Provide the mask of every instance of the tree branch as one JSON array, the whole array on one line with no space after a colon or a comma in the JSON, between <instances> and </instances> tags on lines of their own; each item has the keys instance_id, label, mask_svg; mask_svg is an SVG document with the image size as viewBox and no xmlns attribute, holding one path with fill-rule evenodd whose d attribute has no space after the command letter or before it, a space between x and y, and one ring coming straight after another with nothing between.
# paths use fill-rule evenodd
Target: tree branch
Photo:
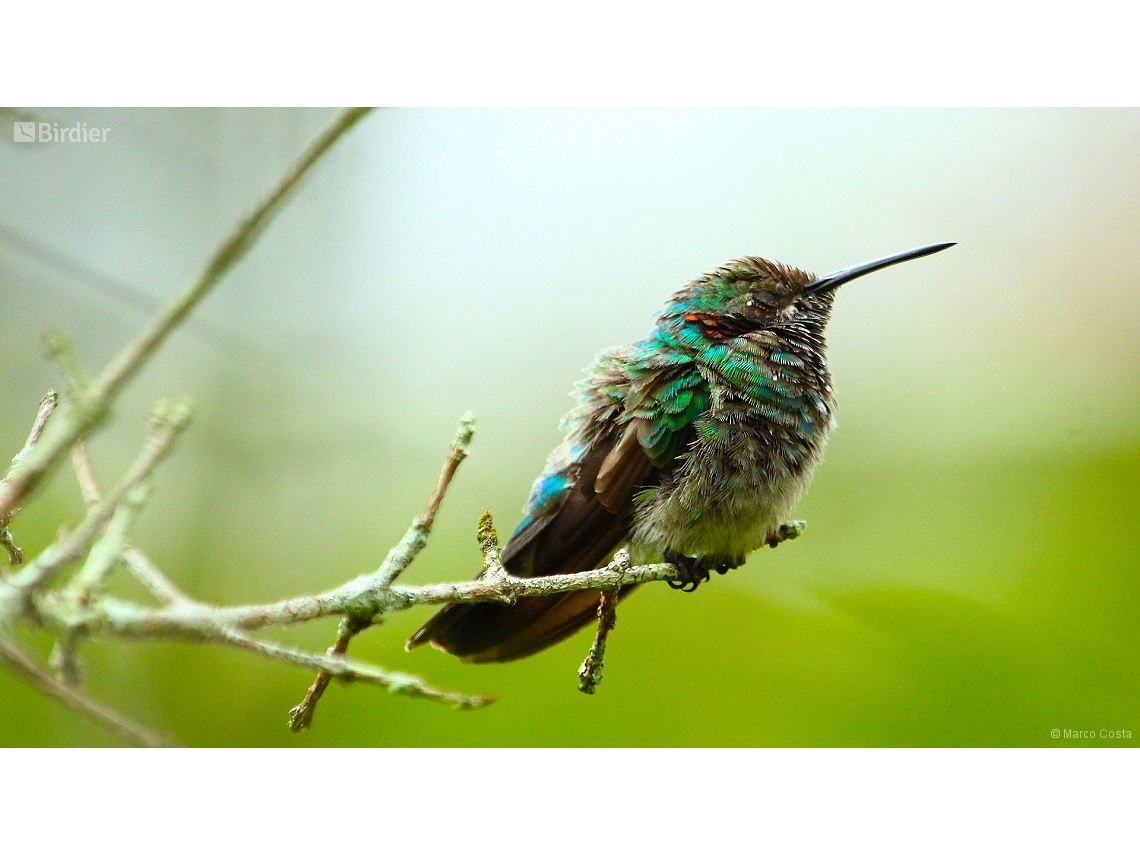
<instances>
[{"instance_id":1,"label":"tree branch","mask_svg":"<svg viewBox=\"0 0 1140 855\"><path fill-rule=\"evenodd\" d=\"M119 556L135 578L156 600L165 605L189 599L139 550L130 544L124 544L121 548ZM89 509L100 502L100 491L86 449L85 443L81 439L71 447L71 459L84 501Z\"/></svg>"},{"instance_id":2,"label":"tree branch","mask_svg":"<svg viewBox=\"0 0 1140 855\"><path fill-rule=\"evenodd\" d=\"M377 597L371 589L365 590L359 598L331 593L293 599L272 604L225 607L185 601L157 608L147 608L111 598L103 598L84 615L84 623L92 634L107 634L133 638L195 636L220 632L226 628L244 631L256 630L272 625L290 625L328 616L356 612L361 602L382 614L422 605L440 605L451 603L499 602L510 605L522 598L585 590L607 591L630 585L679 579L676 566L667 563L629 566L627 553L621 549L609 564L593 571L531 578L514 577L502 570L498 578L483 577L466 582L392 588L388 597Z\"/></svg>"},{"instance_id":3,"label":"tree branch","mask_svg":"<svg viewBox=\"0 0 1140 855\"><path fill-rule=\"evenodd\" d=\"M50 389L41 401L30 433L21 451L13 458L12 469L17 468L37 444L49 418L58 404L58 393ZM13 566L23 563L23 552L15 543L8 529L8 527L19 508L12 508L0 513L0 544L9 552L9 565ZM5 490L12 471L0 484L0 492Z\"/></svg>"},{"instance_id":4,"label":"tree branch","mask_svg":"<svg viewBox=\"0 0 1140 855\"><path fill-rule=\"evenodd\" d=\"M124 546L121 555L128 569L138 582L143 585L156 600L165 605L189 601L188 597L169 580L143 553L130 544Z\"/></svg>"},{"instance_id":5,"label":"tree branch","mask_svg":"<svg viewBox=\"0 0 1140 855\"><path fill-rule=\"evenodd\" d=\"M100 501L100 490L87 453L85 441L78 440L71 446L70 454L73 467L85 505L89 508Z\"/></svg>"},{"instance_id":6,"label":"tree branch","mask_svg":"<svg viewBox=\"0 0 1140 855\"><path fill-rule=\"evenodd\" d=\"M345 659L348 640L383 614L420 605L436 605L453 602L515 602L519 598L590 589L614 593L627 585L678 578L678 569L669 563L631 567L624 549L605 567L584 573L534 578L513 577L502 566L497 536L489 512L481 517L478 532L484 567L482 576L468 582L418 586L388 586L392 566L405 568L426 543L427 530L449 482L471 439L470 418L464 417L426 512L417 520L380 569L322 594L269 604L224 608L196 602L177 589L138 549L120 543L119 552L129 569L162 605L150 608L100 595L96 585L90 598L68 596L69 587L39 596L33 602L38 622L65 641L82 635L138 639L173 638L208 643L223 643L318 672L319 678L303 702L291 711L290 726L297 730L311 723L314 705L333 677L359 680L382 686L392 692L433 699L461 709L474 709L491 701L489 697L448 692L429 686L420 679ZM335 644L325 656L252 639L245 633L266 626L296 623L335 614L344 616ZM158 445L148 443L147 465L136 464L106 502L97 500L75 536L87 531L92 539L109 512L160 457ZM612 627L603 610L599 636L591 653L593 684L598 682L606 632ZM91 467L80 449L77 468L82 482ZM0 586L0 595L11 585Z\"/></svg>"},{"instance_id":7,"label":"tree branch","mask_svg":"<svg viewBox=\"0 0 1140 855\"><path fill-rule=\"evenodd\" d=\"M37 444L49 418L58 404L58 393L54 390L49 390L42 400L37 411L37 415L23 449L21 453L26 453Z\"/></svg>"},{"instance_id":8,"label":"tree branch","mask_svg":"<svg viewBox=\"0 0 1140 855\"><path fill-rule=\"evenodd\" d=\"M31 563L21 571L10 576L0 588L0 631L16 615L26 609L31 593L45 584L67 564L79 558L99 535L126 494L138 485L169 452L176 438L188 424L191 410L187 402L159 402L152 412L150 429L142 450L126 474L104 501L91 507L78 528L47 548Z\"/></svg>"},{"instance_id":9,"label":"tree branch","mask_svg":"<svg viewBox=\"0 0 1140 855\"><path fill-rule=\"evenodd\" d=\"M348 681L357 680L386 688L390 693L399 694L439 701L455 709L477 709L495 700L492 696L469 695L444 691L429 685L419 677L398 672L390 672L373 665L351 661L342 656L338 657L309 653L269 642L258 641L238 632L228 630L223 632L216 638L229 645L261 654L273 659L313 670L318 670Z\"/></svg>"},{"instance_id":10,"label":"tree branch","mask_svg":"<svg viewBox=\"0 0 1140 855\"><path fill-rule=\"evenodd\" d=\"M422 514L415 520L398 547L390 552L384 563L375 575L377 584L384 589L388 588L425 546L437 513L458 466L466 458L474 433L474 414L468 410L461 419L436 485ZM328 670L321 670L300 703L291 709L289 715L289 728L294 734L310 727L316 706L330 682L332 675ZM339 624L336 639L326 653L331 657L344 658L351 639L372 624L373 614L359 613L346 615Z\"/></svg>"},{"instance_id":11,"label":"tree branch","mask_svg":"<svg viewBox=\"0 0 1140 855\"><path fill-rule=\"evenodd\" d=\"M76 712L110 731L129 744L146 747L162 747L176 744L169 737L138 724L97 702L81 692L56 680L18 647L6 638L0 637L0 660L41 692L57 699Z\"/></svg>"},{"instance_id":12,"label":"tree branch","mask_svg":"<svg viewBox=\"0 0 1140 855\"><path fill-rule=\"evenodd\" d=\"M380 588L388 588L425 546L441 502L460 463L466 458L474 433L475 416L469 411L462 416L448 451L448 455L432 494L423 513L416 519L398 547L390 552L381 568L374 574L376 583Z\"/></svg>"},{"instance_id":13,"label":"tree branch","mask_svg":"<svg viewBox=\"0 0 1140 855\"><path fill-rule=\"evenodd\" d=\"M274 625L288 625L364 610L379 614L403 610L422 605L434 606L452 603L497 602L511 605L520 598L587 590L609 590L627 585L679 579L677 567L666 563L630 566L623 550L605 567L582 573L526 578L512 576L504 570L498 578L481 577L467 582L432 584L412 587L396 586L382 592L372 584L372 575L361 577L331 591L267 604L224 607L202 606L207 612L188 614L183 606L122 612L108 603L103 617L114 630L128 630L135 634L174 635L184 622L205 620L247 631Z\"/></svg>"},{"instance_id":14,"label":"tree branch","mask_svg":"<svg viewBox=\"0 0 1140 855\"><path fill-rule=\"evenodd\" d=\"M331 681L333 674L327 669L321 669L300 703L289 711L289 729L294 733L310 728L317 704ZM327 656L341 660L345 658L348 646L352 638L368 625L350 617L344 617L340 622L334 644L327 650Z\"/></svg>"},{"instance_id":15,"label":"tree branch","mask_svg":"<svg viewBox=\"0 0 1140 855\"><path fill-rule=\"evenodd\" d=\"M165 307L136 340L124 347L98 376L72 399L58 430L54 430L24 458L13 465L8 477L0 485L0 519L10 513L13 507L33 489L70 446L104 420L119 391L186 316L243 257L304 175L339 138L367 114L368 109L354 108L341 113L310 145L253 213L239 224L231 235L220 245L203 271L177 298Z\"/></svg>"},{"instance_id":16,"label":"tree branch","mask_svg":"<svg viewBox=\"0 0 1140 855\"><path fill-rule=\"evenodd\" d=\"M127 534L149 495L150 489L148 480L143 480L127 492L115 510L102 536L89 551L85 564L62 591L63 596L70 598L79 607L86 607L93 595L100 591L107 577L119 559L126 544Z\"/></svg>"},{"instance_id":17,"label":"tree branch","mask_svg":"<svg viewBox=\"0 0 1140 855\"><path fill-rule=\"evenodd\" d=\"M598 609L598 626L595 638L588 655L579 668L579 691L586 694L594 694L597 686L602 680L603 662L609 632L613 629L616 623L616 609L619 596L618 590L602 593Z\"/></svg>"}]
</instances>

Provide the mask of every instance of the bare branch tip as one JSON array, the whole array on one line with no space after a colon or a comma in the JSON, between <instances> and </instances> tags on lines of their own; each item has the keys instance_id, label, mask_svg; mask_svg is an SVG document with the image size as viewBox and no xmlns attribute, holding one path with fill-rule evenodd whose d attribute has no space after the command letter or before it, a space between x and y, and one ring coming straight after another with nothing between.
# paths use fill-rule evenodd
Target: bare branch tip
<instances>
[{"instance_id":1,"label":"bare branch tip","mask_svg":"<svg viewBox=\"0 0 1140 855\"><path fill-rule=\"evenodd\" d=\"M497 696L490 695L465 696L462 701L453 705L453 708L463 711L474 710L480 709L491 704L497 700Z\"/></svg>"},{"instance_id":2,"label":"bare branch tip","mask_svg":"<svg viewBox=\"0 0 1140 855\"><path fill-rule=\"evenodd\" d=\"M467 411L460 419L452 446L456 451L466 455L474 435L476 419L473 411Z\"/></svg>"},{"instance_id":3,"label":"bare branch tip","mask_svg":"<svg viewBox=\"0 0 1140 855\"><path fill-rule=\"evenodd\" d=\"M136 511L146 504L154 487L149 477L143 480L128 491L122 500L122 504Z\"/></svg>"},{"instance_id":4,"label":"bare branch tip","mask_svg":"<svg viewBox=\"0 0 1140 855\"><path fill-rule=\"evenodd\" d=\"M75 352L73 343L68 336L58 330L52 330L44 333L42 338L43 344L49 355L57 364L67 384L68 394L76 403L88 384L88 379Z\"/></svg>"},{"instance_id":5,"label":"bare branch tip","mask_svg":"<svg viewBox=\"0 0 1140 855\"><path fill-rule=\"evenodd\" d=\"M313 714L315 706L307 704L303 701L289 711L288 728L293 733L299 733L304 730L311 728Z\"/></svg>"},{"instance_id":6,"label":"bare branch tip","mask_svg":"<svg viewBox=\"0 0 1140 855\"><path fill-rule=\"evenodd\" d=\"M69 337L59 330L47 330L42 335L41 340L49 355L61 362L75 359L73 345Z\"/></svg>"},{"instance_id":7,"label":"bare branch tip","mask_svg":"<svg viewBox=\"0 0 1140 855\"><path fill-rule=\"evenodd\" d=\"M59 394L53 389L49 389L39 404L36 417L24 448L29 450L35 446L43 432L50 417L57 407L59 402Z\"/></svg>"},{"instance_id":8,"label":"bare branch tip","mask_svg":"<svg viewBox=\"0 0 1140 855\"><path fill-rule=\"evenodd\" d=\"M156 402L151 411L150 418L152 428L158 430L168 430L176 433L186 429L193 414L193 403L188 399L184 398L172 401L163 399Z\"/></svg>"},{"instance_id":9,"label":"bare branch tip","mask_svg":"<svg viewBox=\"0 0 1140 855\"><path fill-rule=\"evenodd\" d=\"M588 655L578 670L579 680L579 692L590 695L595 694L597 685L601 682L603 676L604 658L609 633L616 624L616 608L619 597L619 590L602 592L598 609L598 626L595 638Z\"/></svg>"},{"instance_id":10,"label":"bare branch tip","mask_svg":"<svg viewBox=\"0 0 1140 855\"><path fill-rule=\"evenodd\" d=\"M48 420L58 405L59 397L55 390L49 390L39 404L34 422L24 446L13 459L10 474L0 485L7 486L8 480L36 446L46 426ZM12 536L7 527L18 512L19 507L13 507L0 515L0 544L8 553L10 567L23 563L23 551L16 545Z\"/></svg>"}]
</instances>

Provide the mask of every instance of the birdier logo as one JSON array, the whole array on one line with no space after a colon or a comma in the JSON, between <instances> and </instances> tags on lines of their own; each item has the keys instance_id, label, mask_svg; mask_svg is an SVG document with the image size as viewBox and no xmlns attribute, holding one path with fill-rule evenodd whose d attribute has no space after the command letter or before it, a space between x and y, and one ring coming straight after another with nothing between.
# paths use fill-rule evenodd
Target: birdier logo
<instances>
[{"instance_id":1,"label":"birdier logo","mask_svg":"<svg viewBox=\"0 0 1140 855\"><path fill-rule=\"evenodd\" d=\"M14 121L13 126L13 142L96 143L106 142L111 129L107 128L89 127L86 122L77 122L73 125L61 127L58 123L27 121Z\"/></svg>"}]
</instances>

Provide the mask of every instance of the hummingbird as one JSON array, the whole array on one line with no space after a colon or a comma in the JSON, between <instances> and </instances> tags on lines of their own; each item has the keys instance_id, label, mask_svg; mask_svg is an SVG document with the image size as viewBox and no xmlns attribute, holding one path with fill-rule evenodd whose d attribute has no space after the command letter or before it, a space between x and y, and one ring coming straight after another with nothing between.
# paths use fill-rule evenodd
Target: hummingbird
<instances>
[{"instance_id":1,"label":"hummingbird","mask_svg":"<svg viewBox=\"0 0 1140 855\"><path fill-rule=\"evenodd\" d=\"M669 299L647 338L601 352L579 385L579 404L562 419L563 442L551 453L526 502L523 519L501 551L503 567L515 576L528 577L584 572L603 565L621 545L628 545L631 564L673 562L680 578L668 584L686 591L743 564L748 553L798 536L802 524L787 519L820 460L834 420L835 401L826 357L825 330L840 285L878 270L945 250L954 244L940 242L820 276L751 255L734 260L687 284ZM408 639L407 650L427 642L470 663L505 662L532 655L566 638L596 618L601 592L585 590L523 599L512 605L484 603L446 605ZM638 587L632 584L619 591L619 600Z\"/></svg>"}]
</instances>

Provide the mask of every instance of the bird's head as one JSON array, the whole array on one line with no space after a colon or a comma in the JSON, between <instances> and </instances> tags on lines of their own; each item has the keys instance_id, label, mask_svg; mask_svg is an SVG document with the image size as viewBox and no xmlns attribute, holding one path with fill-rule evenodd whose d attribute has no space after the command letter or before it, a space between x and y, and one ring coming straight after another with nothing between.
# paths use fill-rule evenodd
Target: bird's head
<instances>
[{"instance_id":1,"label":"bird's head","mask_svg":"<svg viewBox=\"0 0 1140 855\"><path fill-rule=\"evenodd\" d=\"M827 321L838 286L867 274L889 266L935 253L954 245L950 242L926 246L841 270L822 277L816 277L805 271L757 257L746 257L733 261L694 281L672 296L661 316L661 323L697 331L704 340L722 340L765 329L776 330L793 326L820 334Z\"/></svg>"}]
</instances>

